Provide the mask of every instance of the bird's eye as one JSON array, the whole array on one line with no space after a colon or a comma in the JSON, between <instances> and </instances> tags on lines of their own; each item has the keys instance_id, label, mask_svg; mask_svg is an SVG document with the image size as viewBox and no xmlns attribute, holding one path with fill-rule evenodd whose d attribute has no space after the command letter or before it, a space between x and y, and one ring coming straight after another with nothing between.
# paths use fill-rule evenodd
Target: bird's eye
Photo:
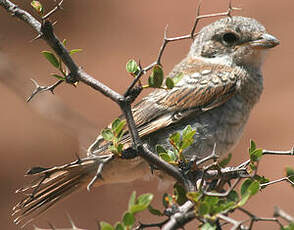
<instances>
[{"instance_id":1,"label":"bird's eye","mask_svg":"<svg viewBox=\"0 0 294 230\"><path fill-rule=\"evenodd\" d=\"M236 33L229 32L227 34L226 32L223 36L223 41L228 45L232 45L236 43L239 39L238 35L234 34Z\"/></svg>"}]
</instances>

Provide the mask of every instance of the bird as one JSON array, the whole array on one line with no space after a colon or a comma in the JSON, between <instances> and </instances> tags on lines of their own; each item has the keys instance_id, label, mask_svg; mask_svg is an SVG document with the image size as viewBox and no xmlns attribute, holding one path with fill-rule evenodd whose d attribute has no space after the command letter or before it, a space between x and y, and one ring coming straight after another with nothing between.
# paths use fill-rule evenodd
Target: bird
<instances>
[{"instance_id":1,"label":"bird","mask_svg":"<svg viewBox=\"0 0 294 230\"><path fill-rule=\"evenodd\" d=\"M143 143L149 146L153 152L156 145L161 145L166 148L170 148L169 137L172 133L182 132L188 124L197 131L195 135L193 144L184 150L183 154L186 159L191 159L195 156L202 158L210 154L214 150L221 155L227 153L233 149L240 139L252 109L259 100L263 90L263 79L261 67L267 50L278 45L279 40L267 32L264 26L254 19L240 16L233 16L220 19L202 28L197 34L186 57L171 70L167 77L173 78L181 74L181 79L171 90L161 89L155 89L133 106L132 110L137 129ZM89 149L90 156L64 165L49 168L33 167L27 174L37 176L36 180L17 191L26 194L31 191L27 196L14 207L15 223L25 222L26 224L32 221L58 201L80 188L85 188L95 175L99 164L96 159L90 157L92 155L100 156L103 161L110 153L101 134ZM98 186L103 184L120 183L127 183L151 173L147 163L139 157L129 160L117 158L104 165L102 173L104 180L97 180L94 185ZM121 140L125 147L131 146L131 137L127 131Z\"/></svg>"}]
</instances>

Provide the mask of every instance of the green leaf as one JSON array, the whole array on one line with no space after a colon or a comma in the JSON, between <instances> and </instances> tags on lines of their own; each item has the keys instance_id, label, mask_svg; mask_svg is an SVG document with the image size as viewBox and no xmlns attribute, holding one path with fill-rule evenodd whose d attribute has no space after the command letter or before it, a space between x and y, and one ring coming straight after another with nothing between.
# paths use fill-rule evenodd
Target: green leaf
<instances>
[{"instance_id":1,"label":"green leaf","mask_svg":"<svg viewBox=\"0 0 294 230\"><path fill-rule=\"evenodd\" d=\"M289 225L285 226L282 227L281 230L294 230L294 223L290 223Z\"/></svg>"},{"instance_id":2,"label":"green leaf","mask_svg":"<svg viewBox=\"0 0 294 230\"><path fill-rule=\"evenodd\" d=\"M227 166L231 160L232 158L232 154L230 153L226 156L228 157L223 158L218 164L221 168L223 168Z\"/></svg>"},{"instance_id":3,"label":"green leaf","mask_svg":"<svg viewBox=\"0 0 294 230\"><path fill-rule=\"evenodd\" d=\"M42 4L38 1L33 1L32 0L31 5L39 14L43 15L44 11Z\"/></svg>"},{"instance_id":4,"label":"green leaf","mask_svg":"<svg viewBox=\"0 0 294 230\"><path fill-rule=\"evenodd\" d=\"M160 153L159 156L160 158L167 162L170 162L171 160L170 156L166 153Z\"/></svg>"},{"instance_id":5,"label":"green leaf","mask_svg":"<svg viewBox=\"0 0 294 230\"><path fill-rule=\"evenodd\" d=\"M253 180L249 178L247 179L242 183L241 188L241 197L242 197L246 194L249 187L253 181Z\"/></svg>"},{"instance_id":6,"label":"green leaf","mask_svg":"<svg viewBox=\"0 0 294 230\"><path fill-rule=\"evenodd\" d=\"M111 127L113 131L118 127L121 122L122 121L118 118L116 119L112 122L112 126Z\"/></svg>"},{"instance_id":7,"label":"green leaf","mask_svg":"<svg viewBox=\"0 0 294 230\"><path fill-rule=\"evenodd\" d=\"M219 198L215 196L207 196L206 195L205 200L209 206L213 206L217 204L219 200Z\"/></svg>"},{"instance_id":8,"label":"green leaf","mask_svg":"<svg viewBox=\"0 0 294 230\"><path fill-rule=\"evenodd\" d=\"M133 214L129 212L126 212L123 217L122 221L125 226L132 226L135 222L135 218Z\"/></svg>"},{"instance_id":9,"label":"green leaf","mask_svg":"<svg viewBox=\"0 0 294 230\"><path fill-rule=\"evenodd\" d=\"M176 85L184 76L185 75L181 72L182 73L178 73L176 76L172 78L174 85Z\"/></svg>"},{"instance_id":10,"label":"green leaf","mask_svg":"<svg viewBox=\"0 0 294 230\"><path fill-rule=\"evenodd\" d=\"M130 213L134 214L141 211L146 210L150 204L153 198L153 194L149 193L145 193L147 194L143 194L138 197L135 203L129 210Z\"/></svg>"},{"instance_id":11,"label":"green leaf","mask_svg":"<svg viewBox=\"0 0 294 230\"><path fill-rule=\"evenodd\" d=\"M239 201L239 197L238 193L234 190L233 190L228 194L227 199L229 201L238 202Z\"/></svg>"},{"instance_id":12,"label":"green leaf","mask_svg":"<svg viewBox=\"0 0 294 230\"><path fill-rule=\"evenodd\" d=\"M136 198L136 191L133 191L130 197L128 205L128 210L130 210L132 206L136 205L135 204Z\"/></svg>"},{"instance_id":13,"label":"green leaf","mask_svg":"<svg viewBox=\"0 0 294 230\"><path fill-rule=\"evenodd\" d=\"M251 138L250 142L249 153L252 153L256 148L256 144Z\"/></svg>"},{"instance_id":14,"label":"green leaf","mask_svg":"<svg viewBox=\"0 0 294 230\"><path fill-rule=\"evenodd\" d=\"M125 144L119 143L117 146L117 151L118 153L122 153L122 152L124 145Z\"/></svg>"},{"instance_id":15,"label":"green leaf","mask_svg":"<svg viewBox=\"0 0 294 230\"><path fill-rule=\"evenodd\" d=\"M152 76L151 79L151 84L153 85L149 85L155 88L160 88L162 86L164 75L163 76L163 71L160 65L155 65L153 68L151 76Z\"/></svg>"},{"instance_id":16,"label":"green leaf","mask_svg":"<svg viewBox=\"0 0 294 230\"><path fill-rule=\"evenodd\" d=\"M67 43L67 40L65 38L62 42L65 47Z\"/></svg>"},{"instance_id":17,"label":"green leaf","mask_svg":"<svg viewBox=\"0 0 294 230\"><path fill-rule=\"evenodd\" d=\"M116 136L119 136L121 133L126 124L126 120L125 120L120 121L119 119L119 122L115 121L111 124L114 124L112 125L112 129Z\"/></svg>"},{"instance_id":18,"label":"green leaf","mask_svg":"<svg viewBox=\"0 0 294 230\"><path fill-rule=\"evenodd\" d=\"M60 64L58 60L54 54L52 52L48 51L43 51L41 52L43 55L54 67L59 68L60 68Z\"/></svg>"},{"instance_id":19,"label":"green leaf","mask_svg":"<svg viewBox=\"0 0 294 230\"><path fill-rule=\"evenodd\" d=\"M113 226L106 222L101 221L100 224L100 229L103 230L114 230Z\"/></svg>"},{"instance_id":20,"label":"green leaf","mask_svg":"<svg viewBox=\"0 0 294 230\"><path fill-rule=\"evenodd\" d=\"M155 146L157 154L163 153L167 153L166 149L161 145L157 145Z\"/></svg>"},{"instance_id":21,"label":"green leaf","mask_svg":"<svg viewBox=\"0 0 294 230\"><path fill-rule=\"evenodd\" d=\"M138 70L139 72L139 68L135 60L132 59L128 61L126 65L126 70L129 74L130 73L136 74L137 72Z\"/></svg>"},{"instance_id":22,"label":"green leaf","mask_svg":"<svg viewBox=\"0 0 294 230\"><path fill-rule=\"evenodd\" d=\"M254 178L256 180L261 184L268 183L270 180L269 179L264 177L264 176L255 175Z\"/></svg>"},{"instance_id":23,"label":"green leaf","mask_svg":"<svg viewBox=\"0 0 294 230\"><path fill-rule=\"evenodd\" d=\"M186 192L184 188L180 184L176 183L174 186L174 193L176 197L177 204L182 205L187 201Z\"/></svg>"},{"instance_id":24,"label":"green leaf","mask_svg":"<svg viewBox=\"0 0 294 230\"><path fill-rule=\"evenodd\" d=\"M117 222L115 226L115 230L124 230L125 229L123 225L119 222Z\"/></svg>"},{"instance_id":25,"label":"green leaf","mask_svg":"<svg viewBox=\"0 0 294 230\"><path fill-rule=\"evenodd\" d=\"M169 138L169 141L176 145L179 149L180 148L181 136L179 132L175 132L177 133L173 133Z\"/></svg>"},{"instance_id":26,"label":"green leaf","mask_svg":"<svg viewBox=\"0 0 294 230\"><path fill-rule=\"evenodd\" d=\"M183 150L190 146L191 145L192 145L194 141L193 137L196 133L196 130L193 130L189 124L184 130L182 136L182 142L180 146L180 149Z\"/></svg>"},{"instance_id":27,"label":"green leaf","mask_svg":"<svg viewBox=\"0 0 294 230\"><path fill-rule=\"evenodd\" d=\"M201 197L202 193L198 192L189 192L186 194L187 198L188 198L193 201L196 202L198 202L200 197Z\"/></svg>"},{"instance_id":28,"label":"green leaf","mask_svg":"<svg viewBox=\"0 0 294 230\"><path fill-rule=\"evenodd\" d=\"M149 212L154 215L161 216L162 216L164 215L160 212L162 211L158 211L160 210L153 208L150 204L148 207Z\"/></svg>"},{"instance_id":29,"label":"green leaf","mask_svg":"<svg viewBox=\"0 0 294 230\"><path fill-rule=\"evenodd\" d=\"M260 188L260 183L257 181L253 181L248 188L248 192L250 193L250 197L251 196L255 195L259 190Z\"/></svg>"},{"instance_id":30,"label":"green leaf","mask_svg":"<svg viewBox=\"0 0 294 230\"><path fill-rule=\"evenodd\" d=\"M101 134L104 139L104 140L111 141L113 140L114 136L112 132L109 128L105 128L107 129L103 129L101 133Z\"/></svg>"},{"instance_id":31,"label":"green leaf","mask_svg":"<svg viewBox=\"0 0 294 230\"><path fill-rule=\"evenodd\" d=\"M201 226L201 230L216 230L216 226L215 225L208 222L207 222Z\"/></svg>"},{"instance_id":32,"label":"green leaf","mask_svg":"<svg viewBox=\"0 0 294 230\"><path fill-rule=\"evenodd\" d=\"M286 167L286 175L289 179L290 180L293 182L294 182L294 169L290 167ZM293 183L292 186L294 186Z\"/></svg>"},{"instance_id":33,"label":"green leaf","mask_svg":"<svg viewBox=\"0 0 294 230\"><path fill-rule=\"evenodd\" d=\"M118 152L117 149L114 145L109 145L108 148L109 151L115 154L119 153Z\"/></svg>"},{"instance_id":34,"label":"green leaf","mask_svg":"<svg viewBox=\"0 0 294 230\"><path fill-rule=\"evenodd\" d=\"M199 214L199 215L203 216L209 213L209 204L208 206L207 202L201 202L198 210Z\"/></svg>"},{"instance_id":35,"label":"green leaf","mask_svg":"<svg viewBox=\"0 0 294 230\"><path fill-rule=\"evenodd\" d=\"M165 83L167 88L170 89L174 88L175 85L172 79L168 77L167 76Z\"/></svg>"},{"instance_id":36,"label":"green leaf","mask_svg":"<svg viewBox=\"0 0 294 230\"><path fill-rule=\"evenodd\" d=\"M260 189L260 185L258 181L255 181L251 179L246 179L241 186L241 199L238 204L239 206L243 206L251 196L255 195L259 190Z\"/></svg>"},{"instance_id":37,"label":"green leaf","mask_svg":"<svg viewBox=\"0 0 294 230\"><path fill-rule=\"evenodd\" d=\"M82 51L82 49L73 49L71 50L70 50L69 54L72 55L74 54Z\"/></svg>"},{"instance_id":38,"label":"green leaf","mask_svg":"<svg viewBox=\"0 0 294 230\"><path fill-rule=\"evenodd\" d=\"M175 151L168 150L167 153L169 156L171 160L171 161L175 162L178 158L177 153L173 152Z\"/></svg>"},{"instance_id":39,"label":"green leaf","mask_svg":"<svg viewBox=\"0 0 294 230\"><path fill-rule=\"evenodd\" d=\"M254 151L250 152L250 160L253 162L255 162L260 160L263 154L263 150L261 149L255 149Z\"/></svg>"},{"instance_id":40,"label":"green leaf","mask_svg":"<svg viewBox=\"0 0 294 230\"><path fill-rule=\"evenodd\" d=\"M58 79L58 80L62 80L65 81L66 80L65 77L61 76L57 74L51 74L51 76L52 76Z\"/></svg>"}]
</instances>

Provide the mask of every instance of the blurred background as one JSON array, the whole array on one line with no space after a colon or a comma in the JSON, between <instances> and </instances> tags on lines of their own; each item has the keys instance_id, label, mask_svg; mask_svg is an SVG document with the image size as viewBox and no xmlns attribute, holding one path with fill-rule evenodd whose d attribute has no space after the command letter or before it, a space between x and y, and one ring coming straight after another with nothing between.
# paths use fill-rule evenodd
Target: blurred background
<instances>
[{"instance_id":1,"label":"blurred background","mask_svg":"<svg viewBox=\"0 0 294 230\"><path fill-rule=\"evenodd\" d=\"M1 229L20 229L12 223L11 209L21 197L13 192L31 179L22 177L28 168L35 166L49 167L74 160L76 153L83 154L88 145L105 125L120 113L119 108L108 99L82 84L75 88L69 85L63 85L57 88L54 95L45 93L34 98L28 105L25 100L33 91L33 83L28 79L33 78L43 85L51 84L56 80L50 76L55 70L39 52L48 48L42 40L30 42L36 34L33 30L22 22L10 16L1 7L0 12L0 106L1 110L0 121L0 145L1 159L0 176L1 180L0 201ZM125 65L128 59L133 58L140 60L143 65L148 65L156 58L162 39L165 26L169 25L168 36L184 35L190 32L196 11L197 1L157 0L140 1L132 0L104 0L94 1L64 0L64 10L57 13L51 17L58 22L55 27L56 33L60 39L67 38L69 49L82 48L83 52L75 54L74 58L88 73L119 92L123 92L131 81L125 70ZM260 0L233 0L233 5L244 10L232 13L256 18L267 28L268 32L280 39L281 44L270 51L263 67L264 77L264 92L260 102L253 110L245 132L238 146L233 152L232 166L247 159L247 150L250 138L254 139L260 148L275 150L289 150L294 143L293 129L294 113L294 72L293 68L294 52L293 46L294 6L293 0L276 1ZM152 206L160 207L161 193L157 192L157 180L151 181L139 181L129 184L105 186L94 189L90 192L82 191L59 203L36 222L37 227L48 228L48 222L59 228L70 226L66 213L70 214L78 227L85 229L97 229L97 221L102 220L112 223L120 219L123 211L127 209L128 198L134 189L139 194L146 192L155 192L155 201ZM272 216L275 204L294 216L293 189L289 184L279 183L265 189L255 197L246 207L259 216ZM261 163L259 173L274 180L284 176L286 166L294 166L294 158L265 156ZM163 57L164 72L168 73L174 65L182 59L188 51L191 41L187 40L169 44ZM228 1L204 0L202 4L202 14L226 11ZM276 224L262 223L255 229L278 229ZM17 1L18 5L34 13L28 1ZM52 8L54 1L41 1L47 11ZM201 20L199 28L215 19ZM143 216L142 222L151 221L150 215ZM59 122L61 117L66 117L65 121ZM25 229L34 229L31 225Z\"/></svg>"}]
</instances>

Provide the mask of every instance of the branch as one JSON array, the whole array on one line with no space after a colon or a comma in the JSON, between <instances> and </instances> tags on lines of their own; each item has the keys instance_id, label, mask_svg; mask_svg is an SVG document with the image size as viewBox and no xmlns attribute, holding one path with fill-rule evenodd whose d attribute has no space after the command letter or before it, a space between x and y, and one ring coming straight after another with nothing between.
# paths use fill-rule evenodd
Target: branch
<instances>
[{"instance_id":1,"label":"branch","mask_svg":"<svg viewBox=\"0 0 294 230\"><path fill-rule=\"evenodd\" d=\"M30 80L34 83L35 87L35 88L31 95L27 100L27 102L30 102L33 98L33 97L39 93L47 91L50 91L53 95L54 93L55 88L63 82L63 80L59 80L57 81L53 84L49 86L41 86L33 79Z\"/></svg>"},{"instance_id":2,"label":"branch","mask_svg":"<svg viewBox=\"0 0 294 230\"><path fill-rule=\"evenodd\" d=\"M284 219L285 220L290 223L294 223L294 217L291 216L287 213L278 207L275 207L274 212L274 217L280 217Z\"/></svg>"},{"instance_id":3,"label":"branch","mask_svg":"<svg viewBox=\"0 0 294 230\"><path fill-rule=\"evenodd\" d=\"M162 228L162 230L172 230L177 229L184 226L187 223L191 221L196 218L195 213L193 209L194 205L191 201L187 201L186 203L179 207L179 211L170 217L170 219Z\"/></svg>"}]
</instances>

